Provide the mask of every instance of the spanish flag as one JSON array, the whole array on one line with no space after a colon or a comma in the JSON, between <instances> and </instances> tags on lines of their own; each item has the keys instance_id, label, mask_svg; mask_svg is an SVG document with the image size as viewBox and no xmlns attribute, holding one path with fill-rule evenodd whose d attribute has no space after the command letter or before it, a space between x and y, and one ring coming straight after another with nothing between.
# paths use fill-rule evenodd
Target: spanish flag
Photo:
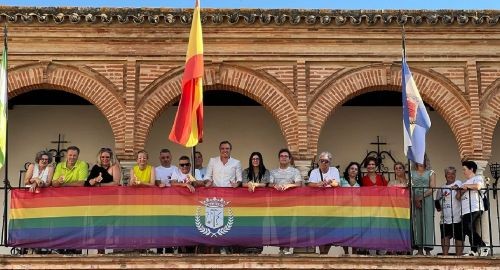
<instances>
[{"instance_id":1,"label":"spanish flag","mask_svg":"<svg viewBox=\"0 0 500 270\"><path fill-rule=\"evenodd\" d=\"M181 97L177 112L172 129L169 136L170 140L186 147L192 147L198 144L202 140L203 134L203 81L202 81L204 70L203 47L199 1L197 0L195 5L189 39L184 72L182 82L182 90Z\"/></svg>"}]
</instances>

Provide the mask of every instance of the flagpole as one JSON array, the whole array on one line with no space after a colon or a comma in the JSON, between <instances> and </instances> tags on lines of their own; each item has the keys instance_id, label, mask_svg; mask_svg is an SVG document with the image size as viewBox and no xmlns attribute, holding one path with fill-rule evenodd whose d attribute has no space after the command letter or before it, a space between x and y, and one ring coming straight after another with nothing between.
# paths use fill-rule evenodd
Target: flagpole
<instances>
[{"instance_id":1,"label":"flagpole","mask_svg":"<svg viewBox=\"0 0 500 270\"><path fill-rule=\"evenodd\" d=\"M192 149L191 153L192 157L191 162L192 162L191 171L192 176L196 178L195 170L196 170L195 160L196 146L193 146Z\"/></svg>"},{"instance_id":2,"label":"flagpole","mask_svg":"<svg viewBox=\"0 0 500 270\"><path fill-rule=\"evenodd\" d=\"M6 135L5 144L5 153L4 174L5 172L4 179L4 211L3 215L2 238L2 245L6 247L7 241L7 226L8 222L7 217L8 211L8 191L10 187L10 183L8 179L8 123L7 118L8 120L8 106L4 107L6 118L5 117L6 122L5 137ZM6 56L6 60L8 55L7 52L7 26L5 23L4 28L4 48ZM5 85L8 86L8 63L5 63L6 68L5 71L5 81L6 79ZM5 92L5 96L7 96L8 89L6 87ZM7 100L5 100L5 105L7 105Z\"/></svg>"},{"instance_id":3,"label":"flagpole","mask_svg":"<svg viewBox=\"0 0 500 270\"><path fill-rule=\"evenodd\" d=\"M413 254L414 233L413 218L413 192L412 187L411 166L411 162L409 158L408 159L408 187L410 195L410 233L411 251ZM404 22L402 25L402 49L403 57L402 55L404 62L406 59L406 50L405 33ZM403 77L404 76L404 72L402 72L401 76ZM402 89L404 92L403 87L404 87L402 84ZM403 65L403 60L402 62L402 67Z\"/></svg>"}]
</instances>

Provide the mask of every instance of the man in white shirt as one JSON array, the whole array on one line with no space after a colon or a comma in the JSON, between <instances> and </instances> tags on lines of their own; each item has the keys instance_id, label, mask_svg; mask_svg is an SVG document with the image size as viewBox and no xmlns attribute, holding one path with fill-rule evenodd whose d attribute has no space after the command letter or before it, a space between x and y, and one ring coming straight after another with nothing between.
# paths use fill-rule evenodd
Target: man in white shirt
<instances>
[{"instance_id":1,"label":"man in white shirt","mask_svg":"<svg viewBox=\"0 0 500 270\"><path fill-rule=\"evenodd\" d=\"M200 172L202 179L206 175L207 167L203 167L203 156L201 152L197 151L195 153L195 159L194 161L195 169L198 169Z\"/></svg>"},{"instance_id":2,"label":"man in white shirt","mask_svg":"<svg viewBox=\"0 0 500 270\"><path fill-rule=\"evenodd\" d=\"M231 142L227 141L222 141L219 145L220 156L216 157L210 158L207 168L207 172L204 178L206 187L231 187L235 188L239 186L242 182L242 172L241 165L240 161L235 159L230 156L232 148ZM220 254L227 255L226 247L220 247Z\"/></svg>"},{"instance_id":3,"label":"man in white shirt","mask_svg":"<svg viewBox=\"0 0 500 270\"><path fill-rule=\"evenodd\" d=\"M441 231L441 239L443 255L448 255L450 244L450 239L455 238L455 248L457 256L461 256L463 252L463 232L461 220L461 201L456 198L457 190L462 184L460 180L456 180L456 168L451 166L444 170L445 173L446 183L438 190L436 198L440 204L440 209L437 211L442 211L441 218L441 223L440 227Z\"/></svg>"},{"instance_id":4,"label":"man in white shirt","mask_svg":"<svg viewBox=\"0 0 500 270\"><path fill-rule=\"evenodd\" d=\"M155 184L159 187L164 187L171 186L171 178L174 172L178 170L176 166L171 165L172 157L170 150L166 149L161 149L159 157L160 162L160 166L155 167L155 177L156 175ZM161 254L166 253L177 253L177 247L173 247L171 248L157 248L157 254Z\"/></svg>"},{"instance_id":5,"label":"man in white shirt","mask_svg":"<svg viewBox=\"0 0 500 270\"><path fill-rule=\"evenodd\" d=\"M156 184L157 186L162 187L170 186L170 183L172 175L176 170L177 172L177 167L173 165L171 165L172 157L171 152L167 149L163 149L160 151L160 155L159 157L161 165L156 167L155 166Z\"/></svg>"},{"instance_id":6,"label":"man in white shirt","mask_svg":"<svg viewBox=\"0 0 500 270\"><path fill-rule=\"evenodd\" d=\"M207 172L204 178L206 187L237 187L241 184L242 180L242 172L241 165L240 161L235 159L230 156L232 148L231 142L227 141L222 141L219 146L220 156L216 157L210 158L207 168Z\"/></svg>"}]
</instances>

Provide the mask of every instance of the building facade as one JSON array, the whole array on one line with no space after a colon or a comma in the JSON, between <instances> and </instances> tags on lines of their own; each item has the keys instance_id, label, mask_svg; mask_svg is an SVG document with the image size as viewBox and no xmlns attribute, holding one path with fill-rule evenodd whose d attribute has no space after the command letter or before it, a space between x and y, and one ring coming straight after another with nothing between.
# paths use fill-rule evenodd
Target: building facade
<instances>
[{"instance_id":1,"label":"building facade","mask_svg":"<svg viewBox=\"0 0 500 270\"><path fill-rule=\"evenodd\" d=\"M328 118L346 102L362 94L379 91L401 91L401 41L403 24L405 29L408 61L423 99L442 117L451 130L461 159L473 159L485 166L492 156L495 128L500 117L500 11L349 11L327 10L233 10L202 9L205 65L204 86L206 91L222 90L240 93L258 102L271 114L278 125L286 145L294 155L298 166L305 170L319 150L319 138ZM0 7L0 20L8 25L9 63L9 99L40 88L71 92L94 104L109 123L118 157L125 162L134 160L136 151L145 148L153 122L179 99L192 10L172 9L109 9Z\"/></svg>"}]
</instances>

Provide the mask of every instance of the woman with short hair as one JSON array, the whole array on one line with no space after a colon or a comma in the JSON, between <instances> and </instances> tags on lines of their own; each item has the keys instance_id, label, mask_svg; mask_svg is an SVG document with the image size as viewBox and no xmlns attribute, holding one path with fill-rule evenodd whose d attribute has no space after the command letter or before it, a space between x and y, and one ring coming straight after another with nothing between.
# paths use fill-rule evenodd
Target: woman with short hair
<instances>
[{"instance_id":1,"label":"woman with short hair","mask_svg":"<svg viewBox=\"0 0 500 270\"><path fill-rule=\"evenodd\" d=\"M155 172L152 166L148 164L148 153L144 150L142 150L137 153L137 163L130 171L130 178L129 185L134 186L155 186Z\"/></svg>"},{"instance_id":2,"label":"woman with short hair","mask_svg":"<svg viewBox=\"0 0 500 270\"><path fill-rule=\"evenodd\" d=\"M47 187L51 185L51 181L54 171L54 167L51 165L52 161L52 154L45 151L41 151L36 154L35 159L35 163L31 163L28 167L27 171L25 175L25 186L30 188L30 192L40 192L40 188Z\"/></svg>"},{"instance_id":3,"label":"woman with short hair","mask_svg":"<svg viewBox=\"0 0 500 270\"><path fill-rule=\"evenodd\" d=\"M389 181L388 186L393 187L408 187L409 182L406 175L405 166L402 162L395 162L394 167L393 166L395 175L394 180Z\"/></svg>"},{"instance_id":4,"label":"woman with short hair","mask_svg":"<svg viewBox=\"0 0 500 270\"><path fill-rule=\"evenodd\" d=\"M387 181L383 175L376 172L376 169L378 165L378 160L374 157L370 156L365 159L364 166L367 170L367 174L362 178L362 186L387 186Z\"/></svg>"}]
</instances>

